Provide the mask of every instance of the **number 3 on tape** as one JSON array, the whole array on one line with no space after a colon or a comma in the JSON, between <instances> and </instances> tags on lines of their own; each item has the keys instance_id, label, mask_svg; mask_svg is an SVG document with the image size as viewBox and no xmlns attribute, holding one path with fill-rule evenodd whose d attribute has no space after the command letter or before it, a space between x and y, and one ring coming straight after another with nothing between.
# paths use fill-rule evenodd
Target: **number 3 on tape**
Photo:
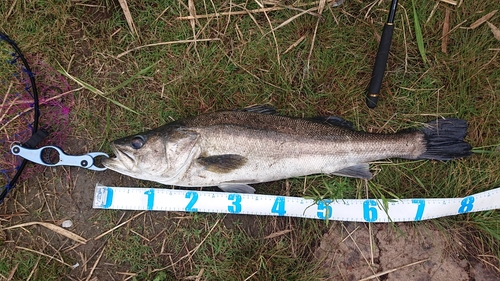
<instances>
[{"instance_id":1,"label":"number 3 on tape","mask_svg":"<svg viewBox=\"0 0 500 281\"><path fill-rule=\"evenodd\" d=\"M240 213L242 208L241 205L242 196L238 194L229 194L228 199L228 200L232 201L231 204L233 205L228 206L228 211L235 214Z\"/></svg>"}]
</instances>

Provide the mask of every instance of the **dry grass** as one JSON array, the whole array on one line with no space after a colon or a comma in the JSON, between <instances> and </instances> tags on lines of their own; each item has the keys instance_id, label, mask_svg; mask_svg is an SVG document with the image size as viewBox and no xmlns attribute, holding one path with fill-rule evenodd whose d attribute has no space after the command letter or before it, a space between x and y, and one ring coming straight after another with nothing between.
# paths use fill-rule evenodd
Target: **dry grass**
<instances>
[{"instance_id":1,"label":"dry grass","mask_svg":"<svg viewBox=\"0 0 500 281\"><path fill-rule=\"evenodd\" d=\"M47 62L86 84L74 91L76 109L71 117L72 136L64 145L66 151L76 154L99 150L108 151L109 140L187 116L210 111L260 104L274 104L281 113L295 116L340 115L365 131L394 132L440 116L455 116L469 120L470 130L468 138L478 153L469 159L447 163L393 161L373 164L377 175L368 188L362 181L336 178L308 177L256 186L260 193L310 196L313 189L331 188L329 196L362 198L390 192L402 198L463 196L498 186L499 106L499 85L498 15L493 4L456 1L417 1L416 8L422 30L422 38L428 62L423 62L417 45L413 14L409 3L399 3L394 36L380 103L376 110L367 110L364 101L364 92L368 84L381 30L387 15L388 1L361 2L355 0L332 9L333 1L297 2L252 1L248 2L186 1L160 1L154 4L119 1L93 5L81 0L61 4L51 0L43 7L36 3L12 0L0 5L0 24L27 52L40 53ZM329 227L322 222L297 219L205 214L106 211L90 209L95 182L119 186L152 186L110 172L98 173L62 167L50 169L19 185L0 208L0 279L11 280L219 280L321 280L323 272L312 255ZM448 253L480 260L493 268L499 269L498 214L492 211L434 222L449 236ZM405 266L369 272L365 278L377 278L394 270L403 271ZM355 239L356 232L345 229L356 251L367 245ZM377 262L373 252L363 257L365 267L370 267ZM57 225L66 218L73 221L73 228L63 229ZM370 225L370 249L378 244ZM409 268L420 266L424 259L406 264Z\"/></svg>"}]
</instances>

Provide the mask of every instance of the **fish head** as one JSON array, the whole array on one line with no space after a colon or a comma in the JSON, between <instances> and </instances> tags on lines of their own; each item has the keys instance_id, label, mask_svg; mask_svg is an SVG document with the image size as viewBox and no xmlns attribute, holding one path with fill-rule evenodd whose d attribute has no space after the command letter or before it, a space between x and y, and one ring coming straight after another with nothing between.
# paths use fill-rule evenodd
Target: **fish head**
<instances>
[{"instance_id":1,"label":"fish head","mask_svg":"<svg viewBox=\"0 0 500 281\"><path fill-rule=\"evenodd\" d=\"M142 133L115 140L109 144L116 157L104 159L102 163L105 167L125 175L140 179L154 181L166 184L170 184L186 170L197 151L196 146L196 142L199 136L194 132L180 129L164 128L161 127L156 129Z\"/></svg>"}]
</instances>

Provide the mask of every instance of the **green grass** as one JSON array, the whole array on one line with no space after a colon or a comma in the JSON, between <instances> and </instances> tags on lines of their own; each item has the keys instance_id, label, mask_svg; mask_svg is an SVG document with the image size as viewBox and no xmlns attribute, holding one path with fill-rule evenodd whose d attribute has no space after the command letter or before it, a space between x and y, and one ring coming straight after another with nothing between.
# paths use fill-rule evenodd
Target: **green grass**
<instances>
[{"instance_id":1,"label":"green grass","mask_svg":"<svg viewBox=\"0 0 500 281\"><path fill-rule=\"evenodd\" d=\"M69 271L69 268L62 266L56 262L52 262L49 258L43 257L33 253L22 250L13 251L6 248L3 248L1 252L0 252L3 258L0 261L0 273L4 276L8 276L9 272L14 268L17 268L14 277L17 278L12 280L27 280L29 276L31 280L61 280L61 276Z\"/></svg>"},{"instance_id":2,"label":"green grass","mask_svg":"<svg viewBox=\"0 0 500 281\"><path fill-rule=\"evenodd\" d=\"M394 160L372 165L379 172L369 185L369 196L379 198L462 197L499 186L500 106L500 63L497 42L486 25L473 30L457 28L451 32L447 55L441 52L441 33L445 7L452 9L452 28L466 20L463 28L497 7L493 1L465 1L459 7L440 4L433 17L428 20L436 1L415 1L415 12L410 1L403 2L397 12L394 35L379 105L374 111L366 108L364 95L368 85L378 45L375 34L380 34L387 15L388 1L372 9L366 18L367 9L362 1L346 1L342 7L325 10L318 28L313 49L309 57L317 17L304 15L275 32L280 61L267 19L262 13L197 20L195 30L200 38L218 38L218 41L148 47L117 58L120 53L145 44L192 39L193 33L189 22L175 19L190 14L182 1L128 2L140 39L131 35L119 4L113 1L101 1L95 7L83 2L49 0L45 1L3 1L0 8L0 28L14 39L26 53L41 54L43 59L55 68L61 65L68 73L100 90L106 97L84 89L75 93L76 102L71 124L73 137L85 140L86 150L109 152L109 141L177 119L205 112L242 107L254 104L273 104L281 114L292 116L338 115L353 122L359 130L391 133L440 116L464 118L469 122L468 141L480 152L467 159L448 162ZM326 222L297 219L201 214L155 214L128 224L108 235L102 261L115 265L114 271L133 273L135 280L173 280L202 273L202 279L211 280L317 280L323 276L311 257L327 227ZM500 216L496 210L436 220L432 222L445 229L454 228L459 233L472 232L462 237L479 253L500 257ZM290 195L321 199L365 198L364 181L336 177L312 176L288 180ZM6 276L14 264L20 264L14 278L25 280L39 257L11 247L0 252L0 274ZM104 230L124 221L120 218L132 216L130 212L96 211L88 225ZM87 277L78 271L54 271L58 263L41 257L36 274L50 280L62 280L64 274L78 278ZM195 1L197 15L229 11L228 2ZM287 191L285 181L256 185L259 193L284 195ZM298 13L289 9L267 13L274 27ZM43 204L37 210L27 209L36 220L51 220ZM288 229L293 231L267 240L267 235ZM285 50L303 36L304 40L284 55ZM245 9L257 9L258 5L250 0ZM498 14L489 21L500 27ZM419 18L420 36L415 27L415 15ZM81 251L95 258L95 249ZM32 246L42 252L45 248L34 242ZM80 258L71 250L68 254L74 259ZM57 196L71 197L66 191ZM425 63L422 58L423 48L427 59ZM40 234L34 230L32 240ZM174 263L172 267L155 272Z\"/></svg>"}]
</instances>

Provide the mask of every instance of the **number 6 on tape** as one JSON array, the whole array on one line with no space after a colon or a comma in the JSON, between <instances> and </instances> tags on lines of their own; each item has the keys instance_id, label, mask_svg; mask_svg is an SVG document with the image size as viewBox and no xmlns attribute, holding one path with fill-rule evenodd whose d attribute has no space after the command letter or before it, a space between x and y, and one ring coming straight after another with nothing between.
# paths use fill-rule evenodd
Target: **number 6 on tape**
<instances>
[{"instance_id":1,"label":"number 6 on tape","mask_svg":"<svg viewBox=\"0 0 500 281\"><path fill-rule=\"evenodd\" d=\"M377 202L374 200L365 200L363 203L363 216L365 221L368 222L373 222L377 220L378 216L378 212L377 208L374 208L377 206Z\"/></svg>"}]
</instances>

